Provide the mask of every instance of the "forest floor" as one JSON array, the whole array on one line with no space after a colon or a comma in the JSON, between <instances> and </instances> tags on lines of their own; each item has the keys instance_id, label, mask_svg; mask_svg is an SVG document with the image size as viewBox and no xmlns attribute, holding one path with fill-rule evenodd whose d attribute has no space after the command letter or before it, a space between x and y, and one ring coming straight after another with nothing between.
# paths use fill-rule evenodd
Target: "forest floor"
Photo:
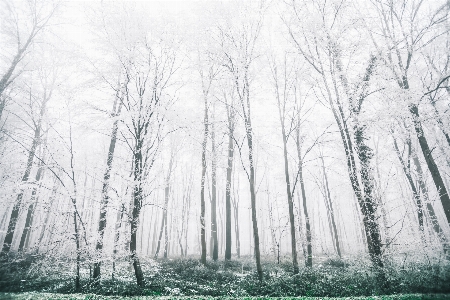
<instances>
[{"instance_id":1,"label":"forest floor","mask_svg":"<svg viewBox=\"0 0 450 300\"><path fill-rule=\"evenodd\" d=\"M75 273L75 263L71 260L51 259L47 257L36 257L16 260L0 267L0 299L124 299L203 299L258 299L254 297L282 297L288 299L450 299L450 261L440 260L433 264L429 261L420 261L416 259L403 259L398 262L392 258L385 268L386 285L381 289L368 261L361 257L341 258L316 259L313 268L301 268L299 274L293 274L292 264L287 256L280 263L269 258L263 259L264 280L260 282L256 274L254 259L246 257L226 262L222 261L208 261L205 267L197 258L151 259L141 259L145 280L144 287L137 286L130 262L125 259L115 261L114 273L111 262L105 261L102 265L102 278L99 284L94 284L90 278L90 262L82 263L80 289L76 292L74 283ZM306 298L294 298L301 296Z\"/></svg>"},{"instance_id":2,"label":"forest floor","mask_svg":"<svg viewBox=\"0 0 450 300\"><path fill-rule=\"evenodd\" d=\"M235 297L237 298L229 297L206 297L198 296L192 297L186 296L182 297L166 296L132 296L128 297L116 296L106 296L90 294L59 294L45 293L28 292L24 293L0 293L0 300L55 300L59 299L74 300L104 300L114 299L145 300L155 299L159 300L182 299L243 299L247 300L266 299L264 300L272 299L295 300L293 299L304 300L317 300L321 299L328 300L348 299L357 300L433 300L450 299L450 294L409 294L395 295L373 296L349 297L278 297L280 298L272 297Z\"/></svg>"}]
</instances>

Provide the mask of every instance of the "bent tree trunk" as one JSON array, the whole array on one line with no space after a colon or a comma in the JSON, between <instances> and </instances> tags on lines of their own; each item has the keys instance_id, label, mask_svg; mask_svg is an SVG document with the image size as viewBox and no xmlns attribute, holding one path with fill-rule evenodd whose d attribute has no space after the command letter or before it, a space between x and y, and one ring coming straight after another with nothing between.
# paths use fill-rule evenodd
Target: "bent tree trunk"
<instances>
[{"instance_id":1,"label":"bent tree trunk","mask_svg":"<svg viewBox=\"0 0 450 300\"><path fill-rule=\"evenodd\" d=\"M108 194L109 190L110 175L113 161L118 129L118 120L114 120L110 142L107 159L107 165L103 180L102 195L99 220L98 227L98 231L99 235L96 246L97 255L102 256L104 231L106 227L106 217L107 207L109 200ZM99 281L101 272L100 268L101 262L101 257L97 257L97 259L94 264L93 277L94 281ZM122 104L122 101L118 100L117 95L116 97L113 109L114 113L114 116L119 116ZM117 113L115 113L117 102L119 102L119 107Z\"/></svg>"}]
</instances>

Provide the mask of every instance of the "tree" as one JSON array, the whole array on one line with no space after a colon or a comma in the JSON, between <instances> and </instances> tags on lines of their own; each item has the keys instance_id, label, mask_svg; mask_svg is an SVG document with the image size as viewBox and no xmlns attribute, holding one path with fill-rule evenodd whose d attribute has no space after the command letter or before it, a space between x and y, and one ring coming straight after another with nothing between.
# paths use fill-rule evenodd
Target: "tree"
<instances>
[{"instance_id":1,"label":"tree","mask_svg":"<svg viewBox=\"0 0 450 300\"><path fill-rule=\"evenodd\" d=\"M129 248L138 286L144 286L144 278L137 251L137 231L139 223L139 217L144 200L147 196L144 189L145 183L157 157L161 143L166 135L163 130L167 121L166 114L175 99L166 93L171 78L177 68L175 64L175 51L162 43L151 45L148 40L135 45L135 51L131 57L132 63L125 63L131 67L126 69L126 81L131 83L125 87L125 94L123 98L123 106L125 110L124 123L127 135L123 134L126 139L126 143L131 151L133 168L132 175L133 180L132 203L132 208L130 224L130 239ZM136 90L131 90L129 86L134 86Z\"/></svg>"},{"instance_id":2,"label":"tree","mask_svg":"<svg viewBox=\"0 0 450 300\"><path fill-rule=\"evenodd\" d=\"M448 3L443 3L428 16L423 11L426 7L421 0L419 3L404 1L397 2L387 1L374 2L374 8L378 16L377 23L370 29L366 23L367 30L378 53L379 58L392 75L404 100L411 117L411 121L414 126L414 130L419 141L420 148L432 177L435 186L439 194L440 200L445 212L447 223L450 223L450 197L437 164L434 157L422 123L423 119L420 113L419 106L422 99L429 91L422 92L422 96L414 95L410 85L410 74L416 66L414 58L422 48L432 43L441 34L432 30L438 28L437 26L446 21L448 17ZM375 38L375 33L378 28L381 40ZM435 87L439 88L442 77Z\"/></svg>"},{"instance_id":3,"label":"tree","mask_svg":"<svg viewBox=\"0 0 450 300\"><path fill-rule=\"evenodd\" d=\"M2 72L0 80L0 119L1 119L8 97L5 97L5 91L24 70L16 71L20 63L27 54L29 49L41 31L47 27L50 20L58 8L58 4L54 4L50 5L45 2L36 1L24 3L16 2L10 2L2 1L1 6L1 10L3 13L4 27L7 31L3 33L11 40L15 41L15 52L9 62L6 71ZM20 21L26 19L26 24Z\"/></svg>"},{"instance_id":4,"label":"tree","mask_svg":"<svg viewBox=\"0 0 450 300\"><path fill-rule=\"evenodd\" d=\"M360 121L361 108L364 101L370 94L368 90L370 80L374 72L377 56L370 55L364 74L358 78L357 82L350 84L342 64L342 48L345 41L346 32L349 27L345 25L344 18L346 5L328 6L326 2L316 1L310 4L300 4L293 0L292 7L294 11L293 19L299 27L295 28L289 24L289 33L296 47L303 57L319 76L324 88L328 104L332 112L340 133L346 155L349 178L363 216L364 227L368 243L369 253L373 266L378 268L378 278L381 285L386 284L382 258L382 246L379 227L377 220L377 208L378 202L374 195L374 179L372 174L371 161L373 150L364 141L368 139L366 131L367 125ZM308 16L315 16L321 20L320 26L310 29L300 22ZM348 111L346 115L344 105L342 101L342 97L347 100ZM361 167L357 168L356 159L358 159ZM353 124L352 128L348 122L349 118Z\"/></svg>"},{"instance_id":5,"label":"tree","mask_svg":"<svg viewBox=\"0 0 450 300\"><path fill-rule=\"evenodd\" d=\"M225 92L224 95L227 115L228 143L227 164L226 185L226 196L225 194L226 202L226 237L225 256L225 260L230 260L231 258L232 239L231 218L231 205L232 199L231 195L232 181L233 168L234 150L234 140L235 120L235 116L236 112L234 107L235 99L234 89L231 89L230 103L228 100L227 94ZM238 244L239 237L238 232L235 227L236 235L237 242ZM234 207L235 213L235 221L237 218L237 207ZM240 254L238 250L238 257Z\"/></svg>"},{"instance_id":6,"label":"tree","mask_svg":"<svg viewBox=\"0 0 450 300\"><path fill-rule=\"evenodd\" d=\"M250 88L250 68L256 56L255 50L256 42L260 32L262 24L262 5L260 5L257 20L251 20L244 24L239 24L234 28L219 28L219 40L221 47L222 64L226 67L233 81L242 115L244 121L248 152L248 169L245 170L249 184L251 199L251 217L252 221L255 255L258 277L261 282L263 279L263 273L260 258L260 246L256 208L256 184L255 171L253 131L251 113Z\"/></svg>"},{"instance_id":7,"label":"tree","mask_svg":"<svg viewBox=\"0 0 450 300\"><path fill-rule=\"evenodd\" d=\"M103 243L104 231L106 227L106 216L107 208L109 200L109 189L112 165L113 163L115 148L117 140L118 126L120 113L122 108L125 87L129 82L121 83L119 77L119 83L117 88L113 106L111 114L111 117L115 119L113 123L111 135L109 148L107 157L106 168L103 178L102 196L98 228L99 237L96 244L96 249L99 253L97 254L100 255L103 248ZM94 264L93 277L94 281L98 281L100 278L100 270L101 262L97 260Z\"/></svg>"},{"instance_id":8,"label":"tree","mask_svg":"<svg viewBox=\"0 0 450 300\"><path fill-rule=\"evenodd\" d=\"M56 78L55 73L54 75L50 82L46 82L47 78L42 79L43 89L40 96L36 96L30 86L29 97L31 107L38 106L39 113L33 116L32 122L34 134L31 146L28 151L28 157L25 170L21 180L25 184L29 179L37 148L41 142L44 118L48 101L51 99ZM22 188L18 194L12 210L6 235L3 244L1 254L2 257L6 256L9 252L17 224L18 223L19 211L23 201L24 191Z\"/></svg>"},{"instance_id":9,"label":"tree","mask_svg":"<svg viewBox=\"0 0 450 300\"><path fill-rule=\"evenodd\" d=\"M288 147L288 140L293 130L290 128L286 131L286 119L288 99L292 97L292 93L296 89L292 86L295 85L295 74L293 77L294 70L290 70L288 67L287 54L285 53L281 72L282 74L280 80L278 73L278 67L275 61L271 64L271 68L278 110L279 118L281 126L281 132L283 144L284 169L288 204L291 239L291 248L294 274L298 274L299 270L297 258L297 249L296 232L294 212L293 196L294 192L291 188L291 184L287 145ZM293 124L291 121L291 128Z\"/></svg>"}]
</instances>

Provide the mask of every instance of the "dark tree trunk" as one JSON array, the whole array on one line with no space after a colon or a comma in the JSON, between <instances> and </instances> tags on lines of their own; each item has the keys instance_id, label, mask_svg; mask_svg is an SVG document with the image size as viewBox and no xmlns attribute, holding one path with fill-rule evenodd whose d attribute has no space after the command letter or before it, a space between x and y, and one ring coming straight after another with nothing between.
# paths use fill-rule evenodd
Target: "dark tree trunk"
<instances>
[{"instance_id":1,"label":"dark tree trunk","mask_svg":"<svg viewBox=\"0 0 450 300\"><path fill-rule=\"evenodd\" d=\"M248 115L248 119L246 119L246 124L248 151L248 157L250 165L249 167L250 171L249 184L250 182L251 207L251 215L253 228L254 246L254 250L255 257L258 277L261 282L263 279L263 273L261 265L260 254L259 236L257 220L256 209L256 202L255 179L255 175L253 155L253 137L251 123Z\"/></svg>"},{"instance_id":2,"label":"dark tree trunk","mask_svg":"<svg viewBox=\"0 0 450 300\"><path fill-rule=\"evenodd\" d=\"M290 180L289 171L288 157L287 148L287 139L284 124L282 124L283 147L284 161L285 176L287 196L289 213L290 228L291 234L291 248L294 274L298 274L299 268L297 258L296 240L296 236L295 219L294 214L293 197L292 197Z\"/></svg>"},{"instance_id":3,"label":"dark tree trunk","mask_svg":"<svg viewBox=\"0 0 450 300\"><path fill-rule=\"evenodd\" d=\"M81 288L80 279L80 270L81 258L80 243L80 239L79 230L77 222L77 213L75 210L73 213L74 228L75 230L76 254L76 266L75 287L75 292L79 292Z\"/></svg>"},{"instance_id":4,"label":"dark tree trunk","mask_svg":"<svg viewBox=\"0 0 450 300\"><path fill-rule=\"evenodd\" d=\"M204 136L202 144L202 164L201 187L201 212L200 216L201 244L201 263L205 265L206 263L206 235L205 212L206 208L205 201L205 184L207 163L206 162L206 151L208 135L208 108L207 95L205 95L204 119Z\"/></svg>"},{"instance_id":5,"label":"dark tree trunk","mask_svg":"<svg viewBox=\"0 0 450 300\"><path fill-rule=\"evenodd\" d=\"M296 141L298 160L299 160L298 169L299 181L301 190L302 200L303 212L305 216L306 237L306 241L307 255L305 263L306 267L312 267L312 239L310 221L307 206L305 187L304 183L303 174L303 162L301 153L301 149L300 138L298 128L297 130Z\"/></svg>"},{"instance_id":6,"label":"dark tree trunk","mask_svg":"<svg viewBox=\"0 0 450 300\"><path fill-rule=\"evenodd\" d=\"M412 151L413 162L416 168L418 175L418 179L419 187L420 191L424 198L424 202L426 203L426 210L430 219L433 229L437 235L442 245L444 246L444 250L448 250L447 248L448 244L448 240L443 231L440 225L433 207L429 200L428 195L428 191L426 185L424 181L424 176L422 168L416 152Z\"/></svg>"},{"instance_id":7,"label":"dark tree trunk","mask_svg":"<svg viewBox=\"0 0 450 300\"><path fill-rule=\"evenodd\" d=\"M212 153L211 151L212 159L212 169L211 176L212 184L211 193L212 191L211 200L211 225L212 255L213 260L217 262L218 256L218 237L217 228L218 230L217 221L217 196L216 183L217 163L216 152L215 137L214 114L214 108L213 110L212 117L213 121L211 125L211 133Z\"/></svg>"},{"instance_id":8,"label":"dark tree trunk","mask_svg":"<svg viewBox=\"0 0 450 300\"><path fill-rule=\"evenodd\" d=\"M141 137L138 135L136 138L137 143L135 147L133 155L134 167L134 180L133 201L131 225L131 237L130 241L129 246L130 251L136 278L138 285L142 287L144 284L144 279L138 255L137 254L137 230L138 228L140 211L142 206L143 190L142 186L143 172L143 160L142 151L143 143Z\"/></svg>"},{"instance_id":9,"label":"dark tree trunk","mask_svg":"<svg viewBox=\"0 0 450 300\"><path fill-rule=\"evenodd\" d=\"M426 138L423 131L422 125L420 119L418 107L414 104L409 104L409 110L413 117L414 126L419 143L421 149L429 170L430 170L435 186L438 191L441 202L446 218L447 223L450 223L450 197L445 186L441 175L433 157L432 153L432 149L430 149Z\"/></svg>"},{"instance_id":10,"label":"dark tree trunk","mask_svg":"<svg viewBox=\"0 0 450 300\"><path fill-rule=\"evenodd\" d=\"M98 226L98 232L99 236L97 241L96 246L97 255L102 255L103 243L104 232L106 227L106 219L107 207L109 200L108 191L109 193L109 185L113 161L118 129L118 120L114 120L110 142L107 159L107 163L106 170L104 174L102 192L102 198L100 206L100 212ZM94 281L99 281L101 274L101 257L98 257L94 263L93 277ZM122 105L122 101L118 99L119 95L116 96L113 108L113 116L117 117L120 113ZM116 113L116 107L118 103L118 108Z\"/></svg>"},{"instance_id":11,"label":"dark tree trunk","mask_svg":"<svg viewBox=\"0 0 450 300\"><path fill-rule=\"evenodd\" d=\"M231 257L232 238L231 225L231 194L232 176L233 166L234 144L233 138L234 130L234 121L229 116L228 121L229 130L228 135L229 135L228 142L228 153L226 183L226 236L225 259L230 261ZM234 119L234 115L232 118Z\"/></svg>"}]
</instances>

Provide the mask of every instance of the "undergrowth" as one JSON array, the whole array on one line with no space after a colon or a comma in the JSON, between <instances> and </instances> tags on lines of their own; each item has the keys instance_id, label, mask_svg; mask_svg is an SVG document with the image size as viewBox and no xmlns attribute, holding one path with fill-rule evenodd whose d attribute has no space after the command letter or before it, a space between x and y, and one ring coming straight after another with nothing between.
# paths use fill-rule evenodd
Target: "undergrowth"
<instances>
[{"instance_id":1,"label":"undergrowth","mask_svg":"<svg viewBox=\"0 0 450 300\"><path fill-rule=\"evenodd\" d=\"M384 290L380 290L374 273L365 259L329 259L317 264L312 268L301 268L299 274L293 274L292 266L287 260L280 263L267 259L263 261L264 279L261 283L257 277L255 264L251 258L228 261L208 261L205 267L198 259L188 258L152 260L141 259L146 282L143 287L137 286L130 263L125 259L118 261L113 277L111 272L112 268L109 262L103 263L102 268L103 275L100 284L95 285L90 279L89 263L85 262L82 267L81 291L74 291L74 263L70 260L59 260L43 257L33 257L29 256L0 265L0 292L43 292L67 294L77 292L88 294L128 296L140 295L151 296L213 296L246 297L259 296L282 297L307 296L316 297L331 297L366 296L384 294L439 293L450 293L450 266L447 262L434 265L418 261L400 265L392 263L386 266L386 276L388 283Z\"/></svg>"}]
</instances>

